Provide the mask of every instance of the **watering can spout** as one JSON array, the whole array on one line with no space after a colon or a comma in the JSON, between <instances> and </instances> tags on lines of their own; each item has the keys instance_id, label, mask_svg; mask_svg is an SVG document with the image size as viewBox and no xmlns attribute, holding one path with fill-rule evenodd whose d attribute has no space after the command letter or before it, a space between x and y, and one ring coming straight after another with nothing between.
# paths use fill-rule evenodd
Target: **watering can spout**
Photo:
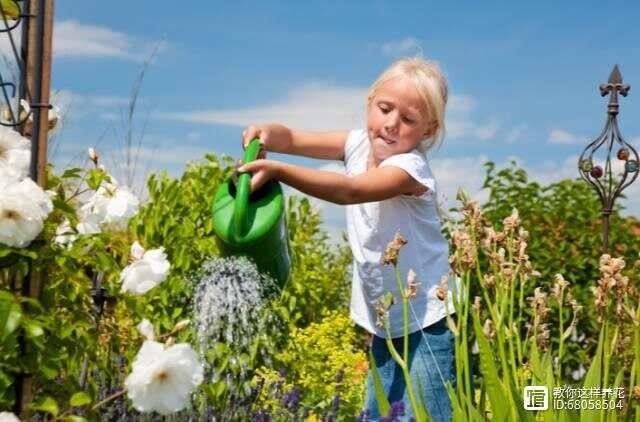
<instances>
[{"instance_id":1,"label":"watering can spout","mask_svg":"<svg viewBox=\"0 0 640 422\"><path fill-rule=\"evenodd\" d=\"M290 272L290 260L288 238L286 227L283 190L277 181L269 181L257 192L251 193L251 174L241 172L235 184L230 178L219 186L212 204L212 212L214 231L220 251L223 256L245 256L253 260L261 272L270 275L280 287L284 287ZM244 162L248 163L256 159L261 147L257 138L250 142L245 151Z\"/></svg>"}]
</instances>

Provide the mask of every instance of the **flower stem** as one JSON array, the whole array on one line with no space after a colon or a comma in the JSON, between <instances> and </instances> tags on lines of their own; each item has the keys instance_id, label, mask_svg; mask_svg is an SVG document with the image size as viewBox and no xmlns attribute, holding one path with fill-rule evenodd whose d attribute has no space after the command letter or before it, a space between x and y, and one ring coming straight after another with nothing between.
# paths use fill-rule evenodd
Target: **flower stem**
<instances>
[{"instance_id":1,"label":"flower stem","mask_svg":"<svg viewBox=\"0 0 640 422\"><path fill-rule=\"evenodd\" d=\"M562 368L563 346L564 329L563 325L564 321L563 320L563 311L564 291L563 287L560 292L559 305L559 336L558 359L558 372L557 385L561 385L562 375Z\"/></svg>"},{"instance_id":2,"label":"flower stem","mask_svg":"<svg viewBox=\"0 0 640 422\"><path fill-rule=\"evenodd\" d=\"M407 362L403 360L397 351L394 345L390 333L389 324L388 319L385 323L385 329L386 333L385 340L390 353L392 357L402 371L409 398L414 414L419 422L423 422L420 418L421 412L415 397L408 367Z\"/></svg>"},{"instance_id":3,"label":"flower stem","mask_svg":"<svg viewBox=\"0 0 640 422\"><path fill-rule=\"evenodd\" d=\"M123 389L107 397L96 404L92 407L92 410L95 410L107 403L123 395L127 392L127 388L123 388Z\"/></svg>"}]
</instances>

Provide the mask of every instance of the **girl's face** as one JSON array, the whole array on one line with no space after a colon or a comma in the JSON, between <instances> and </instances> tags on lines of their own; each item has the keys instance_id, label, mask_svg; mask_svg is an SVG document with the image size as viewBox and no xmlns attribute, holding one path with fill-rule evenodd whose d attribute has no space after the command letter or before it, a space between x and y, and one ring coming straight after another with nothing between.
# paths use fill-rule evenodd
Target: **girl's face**
<instances>
[{"instance_id":1,"label":"girl's face","mask_svg":"<svg viewBox=\"0 0 640 422\"><path fill-rule=\"evenodd\" d=\"M374 160L379 163L390 156L408 152L416 148L420 141L429 135L428 111L423 101L412 82L404 77L396 77L380 85L377 91L368 106L367 121L367 127Z\"/></svg>"}]
</instances>

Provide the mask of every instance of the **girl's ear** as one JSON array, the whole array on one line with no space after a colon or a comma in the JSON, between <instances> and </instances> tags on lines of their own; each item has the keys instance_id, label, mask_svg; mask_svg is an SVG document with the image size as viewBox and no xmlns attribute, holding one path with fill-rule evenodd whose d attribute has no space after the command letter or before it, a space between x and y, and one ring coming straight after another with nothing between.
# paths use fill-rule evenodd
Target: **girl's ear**
<instances>
[{"instance_id":1,"label":"girl's ear","mask_svg":"<svg viewBox=\"0 0 640 422\"><path fill-rule=\"evenodd\" d=\"M438 123L434 121L433 121L431 122L430 122L427 128L423 134L423 139L426 139L432 136L435 132L437 128Z\"/></svg>"}]
</instances>

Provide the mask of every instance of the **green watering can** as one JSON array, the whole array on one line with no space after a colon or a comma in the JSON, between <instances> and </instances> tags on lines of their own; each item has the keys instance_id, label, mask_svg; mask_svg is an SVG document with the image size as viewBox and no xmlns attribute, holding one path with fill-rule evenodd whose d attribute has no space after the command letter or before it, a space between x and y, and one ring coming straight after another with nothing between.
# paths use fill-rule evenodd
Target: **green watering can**
<instances>
[{"instance_id":1,"label":"green watering can","mask_svg":"<svg viewBox=\"0 0 640 422\"><path fill-rule=\"evenodd\" d=\"M270 275L279 287L283 288L289 276L291 264L285 218L285 200L280 183L272 180L268 182L259 190L251 194L250 182L252 176L248 173L241 173L235 185L231 177L219 186L212 204L212 217L218 246L223 256L246 256L253 260L261 273ZM255 160L261 148L258 138L254 138L247 147L244 156L244 164Z\"/></svg>"}]
</instances>

